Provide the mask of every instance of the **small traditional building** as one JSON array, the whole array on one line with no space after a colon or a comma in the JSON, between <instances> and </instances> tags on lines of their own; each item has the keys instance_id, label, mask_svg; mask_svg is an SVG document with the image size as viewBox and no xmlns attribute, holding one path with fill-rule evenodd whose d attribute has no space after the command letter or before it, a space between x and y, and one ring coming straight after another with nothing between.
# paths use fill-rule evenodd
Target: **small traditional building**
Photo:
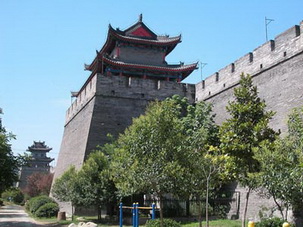
<instances>
[{"instance_id":1,"label":"small traditional building","mask_svg":"<svg viewBox=\"0 0 303 227\"><path fill-rule=\"evenodd\" d=\"M50 171L50 163L55 159L48 157L47 156L47 152L48 152L53 149L45 145L45 142L38 142L34 141L33 145L28 147L27 151L31 153L31 158L28 162L26 166L22 166L21 168L20 175L20 180L17 184L18 188L24 189L26 186L27 182L27 178L34 173L38 172L39 173L49 173Z\"/></svg>"}]
</instances>

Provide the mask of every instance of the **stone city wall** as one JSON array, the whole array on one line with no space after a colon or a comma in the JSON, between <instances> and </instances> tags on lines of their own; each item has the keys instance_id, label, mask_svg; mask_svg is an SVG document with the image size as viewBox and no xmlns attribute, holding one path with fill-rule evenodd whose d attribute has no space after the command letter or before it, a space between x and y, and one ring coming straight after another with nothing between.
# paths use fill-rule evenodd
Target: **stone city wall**
<instances>
[{"instance_id":1,"label":"stone city wall","mask_svg":"<svg viewBox=\"0 0 303 227\"><path fill-rule=\"evenodd\" d=\"M267 42L251 52L202 81L196 85L196 101L204 100L213 104L213 111L216 115L216 122L220 124L229 116L226 110L227 102L233 99L233 90L238 84L241 73L247 73L252 75L254 84L258 87L259 96L266 101L267 109L277 112L270 123L271 127L278 131L279 129L284 135L287 131L287 117L292 109L303 105L303 22L302 25L293 27L279 35L273 40ZM255 191L251 194L248 206L248 213L247 217L258 221L260 211L266 207L270 209L267 210L268 213L275 205L273 200L260 197L259 193ZM238 185L235 190L240 199L238 208L240 212L242 211L245 203L245 198L247 189ZM232 208L230 214L235 213ZM241 212L238 216L241 218Z\"/></svg>"},{"instance_id":2,"label":"stone city wall","mask_svg":"<svg viewBox=\"0 0 303 227\"><path fill-rule=\"evenodd\" d=\"M279 35L273 40L267 42L248 54L240 58L233 63L225 67L196 85L196 101L204 100L214 103L214 111L216 114L216 121L220 123L225 120L228 115L225 108L229 101L233 96L233 88L238 85L239 80L241 73L247 73L253 76L254 80L254 84L258 87L259 94L261 98L265 99L268 109L275 111L276 114L271 124L275 129L285 132L286 128L286 120L288 115L292 108L303 105L302 97L303 83L303 35L301 35L303 31L303 23L301 23L301 27L297 25L291 28Z\"/></svg>"}]
</instances>

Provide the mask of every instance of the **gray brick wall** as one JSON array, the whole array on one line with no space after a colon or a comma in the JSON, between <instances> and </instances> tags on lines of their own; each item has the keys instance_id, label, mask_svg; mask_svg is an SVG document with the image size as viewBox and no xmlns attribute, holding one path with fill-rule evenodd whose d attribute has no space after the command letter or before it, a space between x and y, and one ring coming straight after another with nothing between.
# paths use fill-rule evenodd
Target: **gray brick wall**
<instances>
[{"instance_id":1,"label":"gray brick wall","mask_svg":"<svg viewBox=\"0 0 303 227\"><path fill-rule=\"evenodd\" d=\"M238 84L241 72L252 74L254 83L258 88L259 96L266 101L267 109L275 111L276 113L269 125L276 130L281 130L283 136L287 131L287 117L292 109L303 105L303 23L299 26L294 26L276 37L275 40L270 41L262 45L250 53L237 60L232 64L225 67L196 85L196 100L203 100L210 102L214 105L213 110L216 115L216 122L220 124L229 117L226 111L226 107L229 101L233 99L233 90ZM257 220L259 217L259 211L264 207L270 208L275 206L272 199L261 198L257 192L253 192L250 198L248 213L248 217ZM240 212L244 206L246 189L239 186L234 190L240 193ZM231 71L234 66L234 72Z\"/></svg>"},{"instance_id":2,"label":"gray brick wall","mask_svg":"<svg viewBox=\"0 0 303 227\"><path fill-rule=\"evenodd\" d=\"M142 114L148 102L156 99L161 100L175 94L188 97L191 102L204 100L213 103L217 123L221 123L228 117L225 108L229 100L233 100L233 88L238 85L241 72L252 74L254 82L258 87L260 96L265 99L268 109L275 110L276 114L271 122L271 126L277 130L286 131L286 117L292 108L303 105L303 23L299 26L294 26L271 41L267 42L206 79L195 85L164 81L114 76L105 76L97 73L82 91L66 113L66 122L61 147L55 172L55 179L59 176L72 164L80 168L89 152L99 144L102 145L108 141L106 135L110 133L116 136L131 124L132 118ZM257 218L259 210L263 206L271 207L273 203L272 199L266 200L253 193L248 210L248 217ZM149 51L144 59L150 59L149 64L158 64L161 53L156 51ZM137 50L129 50L120 52L122 58L129 59L143 63L132 51ZM238 187L234 190L240 192L240 210L243 206L245 195L245 188ZM231 207L236 207L233 203Z\"/></svg>"},{"instance_id":3,"label":"gray brick wall","mask_svg":"<svg viewBox=\"0 0 303 227\"><path fill-rule=\"evenodd\" d=\"M131 123L133 118L137 117L145 111L145 107L150 101L157 100L162 100L176 94L188 98L193 104L195 96L195 85L179 83L161 80L161 81L147 79L113 76L105 76L100 74L96 74L74 101L66 114L66 121L60 151L54 176L54 180L60 176L72 165L79 169L90 152L95 149L97 145L102 145L109 141L107 135L109 133L115 136L124 131ZM60 203L61 210L71 213L71 208L69 203Z\"/></svg>"}]
</instances>

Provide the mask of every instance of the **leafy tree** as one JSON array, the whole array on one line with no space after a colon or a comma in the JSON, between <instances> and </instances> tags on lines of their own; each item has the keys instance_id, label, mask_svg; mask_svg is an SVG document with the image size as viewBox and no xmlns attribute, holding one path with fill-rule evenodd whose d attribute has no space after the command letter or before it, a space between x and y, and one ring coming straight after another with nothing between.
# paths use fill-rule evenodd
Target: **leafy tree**
<instances>
[{"instance_id":1,"label":"leafy tree","mask_svg":"<svg viewBox=\"0 0 303 227\"><path fill-rule=\"evenodd\" d=\"M287 210L290 205L287 201L286 196L288 194L289 186L287 185L289 182L289 178L285 180L289 174L289 168L292 168L293 162L290 160L293 160L295 154L289 147L283 139L277 140L273 143L264 143L260 148L256 149L256 158L260 161L261 168L260 172L258 176L258 183L262 188L266 189L265 193L268 197L272 197L281 215L282 219L287 220ZM286 208L285 214L282 212Z\"/></svg>"},{"instance_id":2,"label":"leafy tree","mask_svg":"<svg viewBox=\"0 0 303 227\"><path fill-rule=\"evenodd\" d=\"M1 124L1 118L0 120L0 164L1 168L0 175L0 194L7 189L13 186L14 183L18 181L18 168L22 165L24 164L24 160L25 160L21 155L17 156L14 156L11 147L10 141L16 137L11 133L8 133L5 129Z\"/></svg>"},{"instance_id":3,"label":"leafy tree","mask_svg":"<svg viewBox=\"0 0 303 227\"><path fill-rule=\"evenodd\" d=\"M289 116L288 125L288 132L289 134L287 138L293 144L293 148L297 150L303 148L303 107L299 108L294 108L292 112Z\"/></svg>"},{"instance_id":4,"label":"leafy tree","mask_svg":"<svg viewBox=\"0 0 303 227\"><path fill-rule=\"evenodd\" d=\"M261 185L266 188L275 201L283 218L287 220L287 209L285 216L282 211L284 206L285 207L291 206L293 211L294 220L297 226L303 226L303 205L302 201L303 191L303 151L303 107L292 110L294 111L289 115L288 126L288 135L284 138L276 141L275 143L271 144L266 143L256 152L256 156L261 164L261 170L260 177ZM278 200L282 200L279 204Z\"/></svg>"},{"instance_id":5,"label":"leafy tree","mask_svg":"<svg viewBox=\"0 0 303 227\"><path fill-rule=\"evenodd\" d=\"M213 118L211 106L210 104L204 102L200 102L195 105L187 105L187 111L186 115L183 119L183 125L186 137L185 139L189 157L188 156L189 166L188 172L190 181L189 182L192 194L199 201L199 225L202 226L201 204L201 200L200 196L206 191L206 218L207 226L209 225L208 216L208 206L209 190L217 186L220 182L219 175L223 168L224 156L220 155L219 151L217 147L219 143L217 138L218 128L215 124Z\"/></svg>"},{"instance_id":6,"label":"leafy tree","mask_svg":"<svg viewBox=\"0 0 303 227\"><path fill-rule=\"evenodd\" d=\"M24 195L19 188L15 188L14 187L10 188L5 191L1 194L1 198L5 200L6 201L12 202L16 204L22 204L24 201Z\"/></svg>"},{"instance_id":7,"label":"leafy tree","mask_svg":"<svg viewBox=\"0 0 303 227\"><path fill-rule=\"evenodd\" d=\"M27 183L25 188L23 191L23 192L31 197L34 197L40 195L49 195L51 187L53 176L53 174L51 173L44 173L36 172L38 173L34 173L27 178Z\"/></svg>"},{"instance_id":8,"label":"leafy tree","mask_svg":"<svg viewBox=\"0 0 303 227\"><path fill-rule=\"evenodd\" d=\"M62 176L56 179L53 185L51 192L54 197L55 198L62 202L71 202L72 210L72 221L73 219L74 209L75 205L81 205L81 200L83 195L81 195L81 184L78 180L78 173L73 165L68 170L64 172Z\"/></svg>"},{"instance_id":9,"label":"leafy tree","mask_svg":"<svg viewBox=\"0 0 303 227\"><path fill-rule=\"evenodd\" d=\"M182 131L182 124L180 119L188 100L175 97L162 102L156 101L148 105L145 114L133 120L133 124L118 138L118 148L114 155L114 160L112 166L114 173L114 180L119 191L124 196L142 192L156 195L160 201L160 217L163 221L163 196L168 193L178 195L186 189L185 180L187 165L186 167L187 154L183 149L184 139Z\"/></svg>"},{"instance_id":10,"label":"leafy tree","mask_svg":"<svg viewBox=\"0 0 303 227\"><path fill-rule=\"evenodd\" d=\"M190 165L192 169L192 181L193 185L191 185L193 192L199 203L199 226L202 227L201 208L200 195L205 194L205 214L206 226L209 227L209 198L210 192L216 189L222 183L223 179L222 177L228 157L221 154L217 147L209 146L208 150L200 151L196 154L192 156L193 158Z\"/></svg>"},{"instance_id":11,"label":"leafy tree","mask_svg":"<svg viewBox=\"0 0 303 227\"><path fill-rule=\"evenodd\" d=\"M102 205L107 205L115 200L115 194L116 190L113 182L110 178L111 174L110 172L109 165L110 156L108 156L101 151L108 151L112 146L111 144L107 144L103 147L99 148L100 150L95 151L89 155L88 159L85 162L78 174L78 181L81 186L81 202L84 205L95 205L97 209L98 213L98 220L101 221L101 211Z\"/></svg>"},{"instance_id":12,"label":"leafy tree","mask_svg":"<svg viewBox=\"0 0 303 227\"><path fill-rule=\"evenodd\" d=\"M260 171L260 163L255 157L253 149L257 147L260 147L263 141L274 141L277 134L267 125L274 114L272 111L265 111L266 106L265 101L260 99L258 96L257 87L253 85L251 76L242 74L240 81L240 85L234 89L235 100L228 102L227 110L231 117L223 123L220 129L219 135L221 143L220 147L224 154L227 154L234 165L234 172L236 179L244 186L248 187L246 198L246 204L243 211L242 222L242 227L244 227L245 223L248 201L251 190L257 186L254 175Z\"/></svg>"}]
</instances>

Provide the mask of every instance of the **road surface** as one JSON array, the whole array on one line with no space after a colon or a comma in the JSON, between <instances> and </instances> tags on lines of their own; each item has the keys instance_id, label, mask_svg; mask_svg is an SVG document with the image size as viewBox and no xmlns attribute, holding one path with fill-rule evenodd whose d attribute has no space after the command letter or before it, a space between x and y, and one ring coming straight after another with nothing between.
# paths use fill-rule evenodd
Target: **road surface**
<instances>
[{"instance_id":1,"label":"road surface","mask_svg":"<svg viewBox=\"0 0 303 227\"><path fill-rule=\"evenodd\" d=\"M28 215L23 209L21 206L13 205L6 205L8 206L4 206L0 207L0 227L35 227L56 226L54 225L37 223L35 220L28 216Z\"/></svg>"}]
</instances>

